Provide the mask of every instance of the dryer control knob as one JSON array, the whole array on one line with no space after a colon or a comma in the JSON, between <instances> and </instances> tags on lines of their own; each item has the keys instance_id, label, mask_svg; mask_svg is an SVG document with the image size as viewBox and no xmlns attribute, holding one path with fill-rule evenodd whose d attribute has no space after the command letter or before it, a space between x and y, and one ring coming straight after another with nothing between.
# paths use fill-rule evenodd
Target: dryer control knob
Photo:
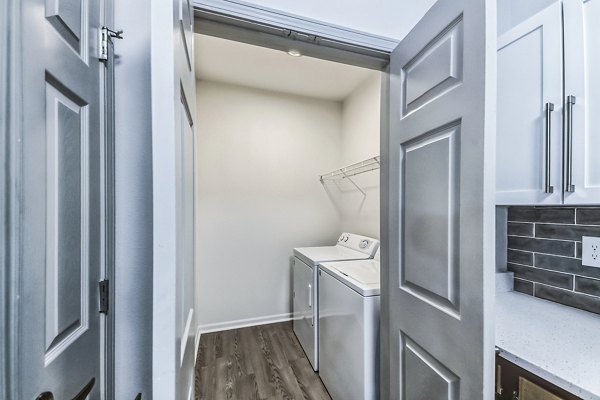
<instances>
[{"instance_id":1,"label":"dryer control knob","mask_svg":"<svg viewBox=\"0 0 600 400\"><path fill-rule=\"evenodd\" d=\"M363 239L359 244L359 248L362 249L366 249L369 245L369 240L365 239Z\"/></svg>"}]
</instances>

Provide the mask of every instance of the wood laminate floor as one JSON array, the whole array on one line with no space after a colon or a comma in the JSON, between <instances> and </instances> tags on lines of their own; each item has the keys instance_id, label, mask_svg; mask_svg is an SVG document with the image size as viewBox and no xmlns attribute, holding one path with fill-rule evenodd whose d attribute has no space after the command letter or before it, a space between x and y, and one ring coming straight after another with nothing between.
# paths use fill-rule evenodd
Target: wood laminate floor
<instances>
[{"instance_id":1,"label":"wood laminate floor","mask_svg":"<svg viewBox=\"0 0 600 400\"><path fill-rule=\"evenodd\" d=\"M319 377L312 369L294 333L290 322L281 323L251 327L201 335L197 364L195 368L195 386L196 400L218 400L222 399L243 400L269 400L282 399L305 400L332 400Z\"/></svg>"}]
</instances>

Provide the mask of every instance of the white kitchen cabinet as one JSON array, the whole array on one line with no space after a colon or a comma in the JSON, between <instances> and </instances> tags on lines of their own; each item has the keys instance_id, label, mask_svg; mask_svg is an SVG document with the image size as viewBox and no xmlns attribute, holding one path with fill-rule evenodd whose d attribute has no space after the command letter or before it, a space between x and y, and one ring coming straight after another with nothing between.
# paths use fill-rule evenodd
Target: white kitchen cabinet
<instances>
[{"instance_id":1,"label":"white kitchen cabinet","mask_svg":"<svg viewBox=\"0 0 600 400\"><path fill-rule=\"evenodd\" d=\"M497 204L558 204L562 201L561 186L561 125L563 72L562 35L562 20L560 3L555 3L501 35L498 41L497 165L496 179L497 187ZM554 106L547 119L546 104Z\"/></svg>"},{"instance_id":2,"label":"white kitchen cabinet","mask_svg":"<svg viewBox=\"0 0 600 400\"><path fill-rule=\"evenodd\" d=\"M500 36L498 49L497 179L497 205L592 204L600 204L600 140L600 44L600 0L565 0L553 4ZM553 104L553 111L546 110L549 103Z\"/></svg>"},{"instance_id":3,"label":"white kitchen cabinet","mask_svg":"<svg viewBox=\"0 0 600 400\"><path fill-rule=\"evenodd\" d=\"M575 101L570 110L565 110L565 143L569 144L569 135L572 146L565 146L565 189L564 204L600 204L600 0L564 0L565 74L565 108L570 95ZM573 123L568 123L570 117Z\"/></svg>"}]
</instances>

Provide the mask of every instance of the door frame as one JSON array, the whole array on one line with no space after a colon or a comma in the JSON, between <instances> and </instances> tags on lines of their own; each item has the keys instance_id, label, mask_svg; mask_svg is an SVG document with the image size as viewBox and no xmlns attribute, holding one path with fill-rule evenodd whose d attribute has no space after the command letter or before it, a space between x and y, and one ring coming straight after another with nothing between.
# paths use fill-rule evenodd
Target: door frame
<instances>
[{"instance_id":1,"label":"door frame","mask_svg":"<svg viewBox=\"0 0 600 400\"><path fill-rule=\"evenodd\" d=\"M195 15L194 32L283 51L289 50L291 43L305 55L341 63L373 69L382 72L381 86L380 125L380 147L383 163L387 163L387 154L390 109L389 94L390 75L389 64L391 51L398 45L398 40L378 36L306 18L264 7L235 0L193 0ZM387 309L389 305L387 301L381 301L380 338L380 377L381 399L389 399L391 378L389 374L389 337L384 332L389 326ZM389 192L387 169L382 167L380 178L381 204L380 229L380 239L383 244L388 242L388 231L387 204ZM384 253L381 261L383 270L389 267L388 263L389 257ZM490 35L496 33L496 25L485 28ZM489 265L493 265L493 251L486 256ZM485 164L491 167L495 164L495 159L487 159ZM492 129L496 122L490 120L485 128ZM486 380L487 385L493 381L494 377L489 375ZM493 205L494 197L488 197L488 201ZM196 343L199 343L199 330L196 335ZM495 218L487 213L485 219ZM494 312L486 305L487 312ZM485 146L493 146L492 142ZM487 93L491 87L486 87Z\"/></svg>"},{"instance_id":2,"label":"door frame","mask_svg":"<svg viewBox=\"0 0 600 400\"><path fill-rule=\"evenodd\" d=\"M7 0L0 6L0 71L0 115L5 116L0 121L0 189L6 196L0 196L0 327L0 398L8 398L12 390L15 376L12 367L15 357L15 343L16 332L14 322L15 315L12 311L15 303L13 299L14 255L13 249L16 248L14 217L15 194L13 188L16 182L13 178L14 170L18 165L18 154L14 139L10 134L16 127L16 121L12 116L19 106L16 95L16 79L12 79L16 70L19 55L13 50L18 48L18 30L14 30L10 35L12 22L18 15L15 11L15 1Z\"/></svg>"},{"instance_id":3,"label":"door frame","mask_svg":"<svg viewBox=\"0 0 600 400\"><path fill-rule=\"evenodd\" d=\"M283 51L288 51L291 44L304 55L361 67L383 71L389 61L391 51L399 44L398 40L335 25L236 0L193 0L194 15L195 17L194 32Z\"/></svg>"},{"instance_id":4,"label":"door frame","mask_svg":"<svg viewBox=\"0 0 600 400\"><path fill-rule=\"evenodd\" d=\"M21 50L22 46L22 35L19 23L22 17L21 1L13 0L5 0L0 6L0 87L0 114L5 117L0 123L0 189L6 196L0 196L0 371L0 398L11 398L16 389L18 365L21 361L19 357L20 304L19 300L21 252L21 229L20 214L22 199L21 191L22 171L21 141L22 131L21 122L25 111L22 104L22 79L23 59ZM105 196L102 207L102 256L101 274L103 278L110 280L110 292L114 292L115 275L114 270L114 256L107 260L107 255L114 255L114 223L105 223L107 217L114 219L114 208L107 209L107 204L114 204L114 158L114 112L106 114L107 110L114 105L114 97L111 102L105 95L107 79L114 78L114 69L105 69L100 80L103 108L102 112L111 119L102 118L100 122L105 141L101 144L102 150L101 180ZM114 306L108 314L100 316L100 333L101 373L99 378L101 398L108 400L114 399ZM114 20L114 0L102 0L101 19L104 25L111 26ZM94 289L90 293L98 293Z\"/></svg>"},{"instance_id":5,"label":"door frame","mask_svg":"<svg viewBox=\"0 0 600 400\"><path fill-rule=\"evenodd\" d=\"M102 366L101 379L103 398L107 400L112 400L116 397L115 388L115 333L116 329L115 318L116 309L114 305L116 280L115 266L116 260L116 182L115 178L116 168L116 152L115 89L115 52L114 45L109 37L108 56L101 79L102 87L101 91L103 99L102 103L104 118L100 119L103 125L104 139L102 146L101 182L104 189L104 196L102 204L102 214L103 225L102 238L103 242L102 265L101 273L104 279L108 281L108 312L100 316ZM104 0L104 6L102 19L104 26L113 27L115 18L114 0Z\"/></svg>"},{"instance_id":6,"label":"door frame","mask_svg":"<svg viewBox=\"0 0 600 400\"><path fill-rule=\"evenodd\" d=\"M291 43L305 55L351 65L377 70L381 72L380 127L380 151L383 163L387 162L386 152L389 126L389 63L391 52L400 41L329 24L234 0L194 0L195 22L193 32L273 49L284 51L289 50ZM380 393L383 400L389 398L389 387L391 379L388 366L389 338L380 332ZM388 180L382 167L380 178L381 203L380 228L380 242L387 241L387 220L386 216L387 204ZM384 318L387 302L381 301L381 310L380 331L390 323ZM381 259L382 268L387 268L387 257ZM199 343L200 331L197 327L196 340L196 349ZM309 39L310 35L318 36L324 39L315 41ZM284 37L283 33L287 33L288 37Z\"/></svg>"}]
</instances>

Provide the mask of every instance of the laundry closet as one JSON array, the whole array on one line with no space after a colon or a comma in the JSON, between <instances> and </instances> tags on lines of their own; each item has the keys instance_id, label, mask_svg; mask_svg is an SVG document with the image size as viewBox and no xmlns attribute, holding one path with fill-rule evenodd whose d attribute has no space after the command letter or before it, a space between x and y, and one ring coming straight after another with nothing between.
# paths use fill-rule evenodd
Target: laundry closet
<instances>
[{"instance_id":1,"label":"laundry closet","mask_svg":"<svg viewBox=\"0 0 600 400\"><path fill-rule=\"evenodd\" d=\"M292 279L293 247L334 245L343 231L379 239L379 159L381 72L304 56L293 51L285 52L209 36L195 34L197 93L197 121L195 135L195 165L196 275L198 323L201 333L290 320L292 315L293 284ZM347 179L339 169L354 165L358 173Z\"/></svg>"}]
</instances>

